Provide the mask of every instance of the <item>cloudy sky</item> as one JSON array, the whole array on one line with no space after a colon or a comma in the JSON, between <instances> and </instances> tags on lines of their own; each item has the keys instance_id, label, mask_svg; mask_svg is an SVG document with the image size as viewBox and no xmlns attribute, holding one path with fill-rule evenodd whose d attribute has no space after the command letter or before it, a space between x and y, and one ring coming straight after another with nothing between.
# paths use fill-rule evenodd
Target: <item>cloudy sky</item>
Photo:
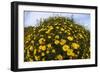
<instances>
[{"instance_id":1,"label":"cloudy sky","mask_svg":"<svg viewBox=\"0 0 100 73\"><path fill-rule=\"evenodd\" d=\"M40 12L28 11L24 11L24 27L32 26L36 26L36 25L40 19L45 19L49 17L57 16L60 15L58 16L63 16L67 18L67 17L71 18L73 14L73 18L75 22L86 27L86 28L90 30L90 14L76 13L78 14L74 13L64 13L54 12L56 13L52 12Z\"/></svg>"}]
</instances>

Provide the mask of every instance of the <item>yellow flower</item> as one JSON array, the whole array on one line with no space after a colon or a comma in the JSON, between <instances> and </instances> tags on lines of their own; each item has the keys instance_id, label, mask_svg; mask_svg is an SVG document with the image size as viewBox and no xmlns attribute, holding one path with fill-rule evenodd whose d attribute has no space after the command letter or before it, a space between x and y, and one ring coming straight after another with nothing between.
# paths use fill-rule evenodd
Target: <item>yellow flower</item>
<instances>
[{"instance_id":1,"label":"yellow flower","mask_svg":"<svg viewBox=\"0 0 100 73\"><path fill-rule=\"evenodd\" d=\"M64 52L65 51L69 50L69 46L68 45L64 45L62 48Z\"/></svg>"},{"instance_id":2,"label":"yellow flower","mask_svg":"<svg viewBox=\"0 0 100 73\"><path fill-rule=\"evenodd\" d=\"M67 55L70 56L75 56L75 54L74 54L72 49L71 48L68 52L67 50Z\"/></svg>"},{"instance_id":3,"label":"yellow flower","mask_svg":"<svg viewBox=\"0 0 100 73\"><path fill-rule=\"evenodd\" d=\"M45 56L44 51L43 53L42 51L41 56Z\"/></svg>"},{"instance_id":4,"label":"yellow flower","mask_svg":"<svg viewBox=\"0 0 100 73\"><path fill-rule=\"evenodd\" d=\"M59 39L59 35L57 35L56 34L55 39Z\"/></svg>"},{"instance_id":5,"label":"yellow flower","mask_svg":"<svg viewBox=\"0 0 100 73\"><path fill-rule=\"evenodd\" d=\"M25 45L26 44L30 41L25 41Z\"/></svg>"},{"instance_id":6,"label":"yellow flower","mask_svg":"<svg viewBox=\"0 0 100 73\"><path fill-rule=\"evenodd\" d=\"M34 56L36 54L37 50L35 48L34 51Z\"/></svg>"},{"instance_id":7,"label":"yellow flower","mask_svg":"<svg viewBox=\"0 0 100 73\"><path fill-rule=\"evenodd\" d=\"M32 39L31 43L34 44L34 41Z\"/></svg>"},{"instance_id":8,"label":"yellow flower","mask_svg":"<svg viewBox=\"0 0 100 73\"><path fill-rule=\"evenodd\" d=\"M39 32L46 30L42 28L42 29L39 30Z\"/></svg>"},{"instance_id":9,"label":"yellow flower","mask_svg":"<svg viewBox=\"0 0 100 73\"><path fill-rule=\"evenodd\" d=\"M49 26L49 29L52 30L53 28L53 26Z\"/></svg>"},{"instance_id":10,"label":"yellow flower","mask_svg":"<svg viewBox=\"0 0 100 73\"><path fill-rule=\"evenodd\" d=\"M84 38L82 34L80 32L79 36L80 38Z\"/></svg>"},{"instance_id":11,"label":"yellow flower","mask_svg":"<svg viewBox=\"0 0 100 73\"><path fill-rule=\"evenodd\" d=\"M67 38L69 41L73 41L73 37L72 36L68 36Z\"/></svg>"},{"instance_id":12,"label":"yellow flower","mask_svg":"<svg viewBox=\"0 0 100 73\"><path fill-rule=\"evenodd\" d=\"M49 40L51 37L52 36L48 36Z\"/></svg>"},{"instance_id":13,"label":"yellow flower","mask_svg":"<svg viewBox=\"0 0 100 73\"><path fill-rule=\"evenodd\" d=\"M51 48L52 47L50 43L46 46L49 48Z\"/></svg>"},{"instance_id":14,"label":"yellow flower","mask_svg":"<svg viewBox=\"0 0 100 73\"><path fill-rule=\"evenodd\" d=\"M59 44L59 40L55 40L55 42L54 42L56 45Z\"/></svg>"},{"instance_id":15,"label":"yellow flower","mask_svg":"<svg viewBox=\"0 0 100 73\"><path fill-rule=\"evenodd\" d=\"M69 25L72 27L73 25L74 24Z\"/></svg>"},{"instance_id":16,"label":"yellow flower","mask_svg":"<svg viewBox=\"0 0 100 73\"><path fill-rule=\"evenodd\" d=\"M56 29L59 29L58 25L57 27L56 25Z\"/></svg>"},{"instance_id":17,"label":"yellow flower","mask_svg":"<svg viewBox=\"0 0 100 73\"><path fill-rule=\"evenodd\" d=\"M63 56L59 54L58 56L57 54L57 59L60 60L64 59L63 58Z\"/></svg>"},{"instance_id":18,"label":"yellow flower","mask_svg":"<svg viewBox=\"0 0 100 73\"><path fill-rule=\"evenodd\" d=\"M49 54L49 51L47 49L46 53Z\"/></svg>"},{"instance_id":19,"label":"yellow flower","mask_svg":"<svg viewBox=\"0 0 100 73\"><path fill-rule=\"evenodd\" d=\"M67 42L66 41L65 39L61 39L60 44L63 45Z\"/></svg>"},{"instance_id":20,"label":"yellow flower","mask_svg":"<svg viewBox=\"0 0 100 73\"><path fill-rule=\"evenodd\" d=\"M40 56L35 56L35 60L37 61L40 60Z\"/></svg>"},{"instance_id":21,"label":"yellow flower","mask_svg":"<svg viewBox=\"0 0 100 73\"><path fill-rule=\"evenodd\" d=\"M40 45L39 48L40 49L44 51L46 50L46 46L44 45Z\"/></svg>"},{"instance_id":22,"label":"yellow flower","mask_svg":"<svg viewBox=\"0 0 100 73\"><path fill-rule=\"evenodd\" d=\"M58 25L58 23L55 23L55 25Z\"/></svg>"},{"instance_id":23,"label":"yellow flower","mask_svg":"<svg viewBox=\"0 0 100 73\"><path fill-rule=\"evenodd\" d=\"M55 53L55 49L52 49L52 53Z\"/></svg>"},{"instance_id":24,"label":"yellow flower","mask_svg":"<svg viewBox=\"0 0 100 73\"><path fill-rule=\"evenodd\" d=\"M61 31L64 31L63 27L62 29L61 27Z\"/></svg>"},{"instance_id":25,"label":"yellow flower","mask_svg":"<svg viewBox=\"0 0 100 73\"><path fill-rule=\"evenodd\" d=\"M51 30L50 29L45 32L47 34L49 34Z\"/></svg>"},{"instance_id":26,"label":"yellow flower","mask_svg":"<svg viewBox=\"0 0 100 73\"><path fill-rule=\"evenodd\" d=\"M71 33L69 32L66 33L69 35L71 35Z\"/></svg>"},{"instance_id":27,"label":"yellow flower","mask_svg":"<svg viewBox=\"0 0 100 73\"><path fill-rule=\"evenodd\" d=\"M66 29L65 32L66 33L67 33Z\"/></svg>"},{"instance_id":28,"label":"yellow flower","mask_svg":"<svg viewBox=\"0 0 100 73\"><path fill-rule=\"evenodd\" d=\"M63 23L66 24L66 22Z\"/></svg>"},{"instance_id":29,"label":"yellow flower","mask_svg":"<svg viewBox=\"0 0 100 73\"><path fill-rule=\"evenodd\" d=\"M80 45L76 43L72 43L72 45L71 45L73 49L77 49L81 46Z\"/></svg>"},{"instance_id":30,"label":"yellow flower","mask_svg":"<svg viewBox=\"0 0 100 73\"><path fill-rule=\"evenodd\" d=\"M29 38L32 36L30 35L26 36Z\"/></svg>"},{"instance_id":31,"label":"yellow flower","mask_svg":"<svg viewBox=\"0 0 100 73\"><path fill-rule=\"evenodd\" d=\"M33 46L30 46L29 50L30 49L31 52L33 50Z\"/></svg>"},{"instance_id":32,"label":"yellow flower","mask_svg":"<svg viewBox=\"0 0 100 73\"><path fill-rule=\"evenodd\" d=\"M44 38L40 38L39 40L39 44L44 44L45 43L45 39Z\"/></svg>"},{"instance_id":33,"label":"yellow flower","mask_svg":"<svg viewBox=\"0 0 100 73\"><path fill-rule=\"evenodd\" d=\"M61 30L59 33L62 34Z\"/></svg>"}]
</instances>

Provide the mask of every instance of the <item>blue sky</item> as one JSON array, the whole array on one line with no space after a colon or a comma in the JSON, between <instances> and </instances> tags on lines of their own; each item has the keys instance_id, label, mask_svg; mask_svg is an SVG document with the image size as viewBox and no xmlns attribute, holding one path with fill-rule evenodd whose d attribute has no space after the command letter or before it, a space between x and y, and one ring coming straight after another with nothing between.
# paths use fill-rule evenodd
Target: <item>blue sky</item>
<instances>
[{"instance_id":1,"label":"blue sky","mask_svg":"<svg viewBox=\"0 0 100 73\"><path fill-rule=\"evenodd\" d=\"M71 18L73 14L73 18L75 22L83 26L86 26L84 27L90 30L90 14L76 13L78 14L74 13L64 13L54 12L56 13L52 12L40 12L28 11L24 11L24 27L33 26L37 26L38 21L41 19L45 19L49 17L59 16L63 16L67 18L67 17Z\"/></svg>"}]
</instances>

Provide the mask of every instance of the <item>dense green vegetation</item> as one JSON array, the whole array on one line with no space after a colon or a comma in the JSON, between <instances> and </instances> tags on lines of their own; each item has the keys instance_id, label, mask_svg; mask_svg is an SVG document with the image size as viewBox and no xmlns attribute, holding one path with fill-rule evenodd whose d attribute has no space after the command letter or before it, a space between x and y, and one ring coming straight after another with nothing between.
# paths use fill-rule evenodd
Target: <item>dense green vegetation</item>
<instances>
[{"instance_id":1,"label":"dense green vegetation","mask_svg":"<svg viewBox=\"0 0 100 73\"><path fill-rule=\"evenodd\" d=\"M24 60L25 62L34 61L56 60L60 60L75 59L86 59L90 58L90 34L89 30L86 29L82 26L77 24L76 25L74 21L68 18L62 17L56 16L58 17L50 17L46 19L45 19L38 24L36 24L40 26L36 27L32 27L34 26L26 27L24 29Z\"/></svg>"}]
</instances>

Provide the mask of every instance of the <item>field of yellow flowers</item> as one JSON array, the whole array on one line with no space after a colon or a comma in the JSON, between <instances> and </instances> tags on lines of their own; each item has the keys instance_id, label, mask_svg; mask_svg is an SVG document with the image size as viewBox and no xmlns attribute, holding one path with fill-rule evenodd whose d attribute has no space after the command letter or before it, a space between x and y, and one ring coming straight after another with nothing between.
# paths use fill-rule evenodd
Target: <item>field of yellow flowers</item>
<instances>
[{"instance_id":1,"label":"field of yellow flowers","mask_svg":"<svg viewBox=\"0 0 100 73\"><path fill-rule=\"evenodd\" d=\"M86 29L82 26L77 24L75 24L75 22L68 18L57 16L55 17L50 17L46 19L45 19L38 24L40 26L36 27L31 26L29 27L24 27L24 61L26 62L41 61L58 60L80 59L86 59L90 58L90 31Z\"/></svg>"}]
</instances>

